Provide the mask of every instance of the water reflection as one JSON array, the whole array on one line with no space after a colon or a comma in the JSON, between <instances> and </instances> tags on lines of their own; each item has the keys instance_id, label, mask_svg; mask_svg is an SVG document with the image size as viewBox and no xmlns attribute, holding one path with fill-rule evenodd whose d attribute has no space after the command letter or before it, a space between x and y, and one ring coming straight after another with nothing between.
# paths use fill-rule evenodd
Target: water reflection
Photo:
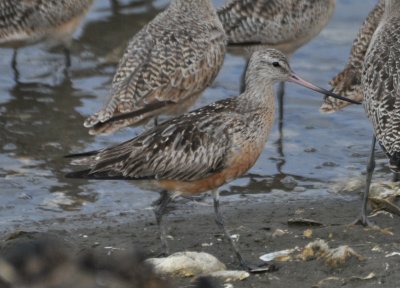
<instances>
[{"instance_id":1,"label":"water reflection","mask_svg":"<svg viewBox=\"0 0 400 288\"><path fill-rule=\"evenodd\" d=\"M82 124L83 116L74 109L82 104L82 99L79 90L74 89L72 82L68 75L64 73L64 79L59 83L55 85L40 83L25 83L19 82L10 90L11 100L0 105L0 119L2 135L0 142L0 152L16 159L23 159L23 165L19 168L25 170L27 174L35 174L39 171L45 171L45 175L50 179L55 177L58 183L47 188L51 192L65 192L72 197L80 198L79 194L84 190L75 184L64 180L63 173L63 164L60 160L61 155L68 153L72 147L77 146L83 148L94 139L82 129L75 129ZM85 196L84 201L94 201L93 196ZM71 208L75 208L76 204L71 202ZM7 174L14 173L4 168Z\"/></svg>"},{"instance_id":2,"label":"water reflection","mask_svg":"<svg viewBox=\"0 0 400 288\"><path fill-rule=\"evenodd\" d=\"M17 74L9 68L12 55L12 50L0 49L0 231L23 221L29 223L38 219L53 219L55 210L66 217L86 214L90 215L101 210L104 214L143 208L158 196L138 189L127 181L90 181L65 179L63 174L71 169L61 156L74 152L96 149L118 143L133 137L142 129L126 129L108 137L91 137L82 126L84 118L96 111L106 100L119 56L129 39L167 5L169 1L97 0L77 33L72 48L72 64L68 71L63 70L63 54L44 51L36 47L27 47L18 56ZM332 115L320 115L318 110L322 97L311 97L301 88L296 88L289 84L285 90L285 119L281 123L277 120L262 155L249 174L222 189L234 194L249 193L267 193L273 190L295 192L310 190L328 191L331 182L338 177L358 176L365 168L371 130L361 107L349 107L345 112ZM294 69L313 82L323 85L342 68L347 58L351 43L361 21L376 1L370 0L345 1L339 0L335 17L328 27L319 37L296 53L291 62ZM230 53L215 83L205 91L197 106L201 106L226 97L238 95L240 88L240 74L244 70L245 62L242 56ZM386 173L384 160L376 173Z\"/></svg>"}]
</instances>

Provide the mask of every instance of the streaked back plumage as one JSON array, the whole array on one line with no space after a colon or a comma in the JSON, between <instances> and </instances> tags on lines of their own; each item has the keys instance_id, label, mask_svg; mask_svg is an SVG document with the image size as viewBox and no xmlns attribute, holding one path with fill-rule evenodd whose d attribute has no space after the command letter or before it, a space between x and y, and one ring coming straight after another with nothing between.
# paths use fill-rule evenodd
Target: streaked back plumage
<instances>
[{"instance_id":1,"label":"streaked back plumage","mask_svg":"<svg viewBox=\"0 0 400 288\"><path fill-rule=\"evenodd\" d=\"M10 47L17 48L21 46L32 44L44 40L49 41L51 45L56 44L61 44L68 45L71 38L72 33L88 10L94 0L49 0L45 1L39 0L0 0L0 47Z\"/></svg>"},{"instance_id":2,"label":"streaked back plumage","mask_svg":"<svg viewBox=\"0 0 400 288\"><path fill-rule=\"evenodd\" d=\"M166 10L161 13L132 38L127 47L114 77L110 94L110 99L105 107L85 121L85 127L90 128L91 134L110 133L125 126L141 124L160 114L180 114L186 111L193 103L202 91L213 82L222 65L224 57L226 40L222 26L217 17L216 13L209 0L174 0ZM171 104L133 118L107 123L108 120L114 116L142 109L155 104L168 101L172 103Z\"/></svg>"},{"instance_id":3,"label":"streaked back plumage","mask_svg":"<svg viewBox=\"0 0 400 288\"><path fill-rule=\"evenodd\" d=\"M341 95L360 102L363 100L363 93L361 83L362 66L364 61L364 58L370 43L371 39L383 16L385 5L385 0L380 0L364 21L359 30L357 36L354 41L346 67L330 81L330 84L333 88L334 93ZM337 111L349 105L351 103L330 97L326 97L320 109L323 112L329 113Z\"/></svg>"},{"instance_id":4,"label":"streaked back plumage","mask_svg":"<svg viewBox=\"0 0 400 288\"><path fill-rule=\"evenodd\" d=\"M291 72L287 59L281 52L271 49L256 52L251 59L248 67L245 92L237 97L220 101L162 123L133 139L110 148L83 154L81 158L74 160L73 164L90 166L87 170L70 173L68 177L99 179L119 179L146 180L145 188L158 191L164 189L177 193L189 194L198 193L213 189L240 176L250 168L256 161L263 149L274 120L274 101L273 86L274 82L287 80ZM171 188L169 181L179 182L182 186ZM272 61L281 63L278 68L272 66Z\"/></svg>"},{"instance_id":5,"label":"streaked back plumage","mask_svg":"<svg viewBox=\"0 0 400 288\"><path fill-rule=\"evenodd\" d=\"M287 54L291 54L297 49L316 36L329 21L335 8L336 0L316 0L312 1L308 0L231 0L220 9L218 11L218 15L224 27L230 44L244 44L248 43L259 44L275 48Z\"/></svg>"},{"instance_id":6,"label":"streaked back plumage","mask_svg":"<svg viewBox=\"0 0 400 288\"><path fill-rule=\"evenodd\" d=\"M362 82L364 97L364 107L368 117L373 125L376 137L379 143L386 153L390 160L390 166L393 170L398 171L400 167L400 59L400 0L387 0L385 10L384 16L373 36L371 43L365 57L362 73Z\"/></svg>"}]
</instances>

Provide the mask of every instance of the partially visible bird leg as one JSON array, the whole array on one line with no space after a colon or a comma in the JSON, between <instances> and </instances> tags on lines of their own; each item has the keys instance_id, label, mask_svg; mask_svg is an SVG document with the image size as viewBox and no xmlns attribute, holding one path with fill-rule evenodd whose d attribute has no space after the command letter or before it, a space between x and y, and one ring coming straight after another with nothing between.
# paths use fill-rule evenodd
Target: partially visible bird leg
<instances>
[{"instance_id":1,"label":"partially visible bird leg","mask_svg":"<svg viewBox=\"0 0 400 288\"><path fill-rule=\"evenodd\" d=\"M374 224L370 222L367 216L367 211L368 197L370 189L371 181L374 169L375 169L375 151L376 137L377 136L373 135L371 150L370 155L367 166L366 185L364 193L362 205L361 212L360 216L353 222L354 225L359 224L363 225L364 226L374 226Z\"/></svg>"},{"instance_id":2,"label":"partially visible bird leg","mask_svg":"<svg viewBox=\"0 0 400 288\"><path fill-rule=\"evenodd\" d=\"M169 255L169 248L166 237L166 233L165 226L163 222L163 216L166 212L167 208L167 206L171 201L172 199L168 191L164 190L160 192L160 197L153 203L156 220L159 227L160 233L160 238L162 246L162 253L164 256Z\"/></svg>"},{"instance_id":3,"label":"partially visible bird leg","mask_svg":"<svg viewBox=\"0 0 400 288\"><path fill-rule=\"evenodd\" d=\"M17 84L19 81L20 75L18 70L17 63L17 49L14 49L13 52L11 64L12 70L13 68L14 76L14 80Z\"/></svg>"},{"instance_id":4,"label":"partially visible bird leg","mask_svg":"<svg viewBox=\"0 0 400 288\"><path fill-rule=\"evenodd\" d=\"M70 68L71 64L71 52L69 48L68 47L64 47L63 49L65 56L65 65L66 69Z\"/></svg>"},{"instance_id":5,"label":"partially visible bird leg","mask_svg":"<svg viewBox=\"0 0 400 288\"><path fill-rule=\"evenodd\" d=\"M277 93L278 99L279 118L280 132L283 121L284 115L284 100L285 88L285 84L284 82L280 82L278 85L278 89Z\"/></svg>"},{"instance_id":6,"label":"partially visible bird leg","mask_svg":"<svg viewBox=\"0 0 400 288\"><path fill-rule=\"evenodd\" d=\"M242 267L248 271L251 272L255 273L260 272L266 272L275 269L275 267L271 265L269 265L262 267L258 267L249 265L244 259L240 253L240 252L236 244L232 238L230 234L226 229L224 224L224 220L222 215L219 210L219 193L218 189L213 191L214 203L215 221L218 226L223 232L226 238L227 238L231 245L238 260L239 260L241 267Z\"/></svg>"}]
</instances>

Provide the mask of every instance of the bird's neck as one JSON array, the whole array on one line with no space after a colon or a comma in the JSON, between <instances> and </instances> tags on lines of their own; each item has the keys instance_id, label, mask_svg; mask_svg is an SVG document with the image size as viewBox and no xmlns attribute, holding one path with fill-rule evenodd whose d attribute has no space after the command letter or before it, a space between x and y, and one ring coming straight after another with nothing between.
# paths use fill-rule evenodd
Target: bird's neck
<instances>
[{"instance_id":1,"label":"bird's neck","mask_svg":"<svg viewBox=\"0 0 400 288\"><path fill-rule=\"evenodd\" d=\"M400 0L385 0L385 12L384 19L387 19L394 16L399 16L400 14Z\"/></svg>"},{"instance_id":2,"label":"bird's neck","mask_svg":"<svg viewBox=\"0 0 400 288\"><path fill-rule=\"evenodd\" d=\"M243 113L250 112L258 110L267 111L274 111L274 99L273 82L269 81L265 82L267 80L263 79L251 78L253 79L247 79L246 83L245 92L238 97L239 106Z\"/></svg>"},{"instance_id":3,"label":"bird's neck","mask_svg":"<svg viewBox=\"0 0 400 288\"><path fill-rule=\"evenodd\" d=\"M209 13L217 15L216 14L215 10L211 2L211 0L173 0L171 3L171 8L175 8L182 12L183 13L201 13L201 14L205 13L209 14Z\"/></svg>"}]
</instances>

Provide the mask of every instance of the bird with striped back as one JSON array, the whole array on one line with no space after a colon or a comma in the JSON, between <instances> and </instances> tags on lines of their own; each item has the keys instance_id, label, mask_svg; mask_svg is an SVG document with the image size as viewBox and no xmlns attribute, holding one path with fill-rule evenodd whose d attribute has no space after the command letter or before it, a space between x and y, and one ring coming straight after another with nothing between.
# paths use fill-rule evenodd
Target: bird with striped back
<instances>
[{"instance_id":1,"label":"bird with striped back","mask_svg":"<svg viewBox=\"0 0 400 288\"><path fill-rule=\"evenodd\" d=\"M156 124L158 115L178 115L187 111L194 103L201 94L214 80L222 66L225 54L226 38L222 25L210 0L172 0L168 8L157 16L140 30L130 41L121 59L112 83L109 100L105 106L99 111L85 120L84 126L90 129L89 134L109 134L127 126L144 124L154 117Z\"/></svg>"},{"instance_id":2,"label":"bird with striped back","mask_svg":"<svg viewBox=\"0 0 400 288\"><path fill-rule=\"evenodd\" d=\"M344 99L340 96L318 87L302 79L291 71L286 55L274 49L267 49L253 53L246 74L246 90L238 97L222 100L162 123L132 139L115 146L95 151L67 156L77 158L72 164L90 166L85 170L69 173L66 177L92 179L120 179L131 180L139 186L149 190L162 191L160 199L156 203L155 214L161 233L161 239L165 252L168 252L165 229L162 220L167 206L171 199L179 195L190 196L213 190L216 222L230 242L241 265L253 272L260 270L249 265L241 255L237 246L225 228L223 219L219 209L219 198L218 187L241 176L253 166L263 150L274 121L275 110L273 84L279 81L290 81L304 86L321 93Z\"/></svg>"},{"instance_id":3,"label":"bird with striped back","mask_svg":"<svg viewBox=\"0 0 400 288\"><path fill-rule=\"evenodd\" d=\"M375 166L375 146L377 141L386 154L389 160L389 168L397 175L400 171L400 61L400 0L385 0L385 8L383 16L373 36L364 60L361 81L364 97L363 103L365 111L373 126L374 132L369 160L367 167L366 187L365 191L360 215L355 222L364 225L372 225L366 214L369 191L373 173Z\"/></svg>"}]
</instances>

